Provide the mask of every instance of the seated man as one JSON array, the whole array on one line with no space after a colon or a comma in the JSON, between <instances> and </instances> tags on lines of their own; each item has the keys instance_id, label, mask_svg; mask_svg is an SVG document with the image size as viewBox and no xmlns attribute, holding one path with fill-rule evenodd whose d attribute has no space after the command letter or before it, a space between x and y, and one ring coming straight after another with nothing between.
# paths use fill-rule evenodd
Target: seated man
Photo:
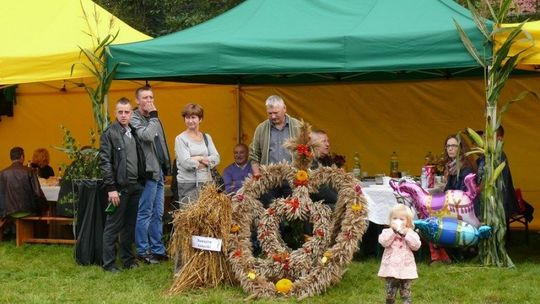
<instances>
[{"instance_id":1,"label":"seated man","mask_svg":"<svg viewBox=\"0 0 540 304\"><path fill-rule=\"evenodd\" d=\"M333 165L340 167L344 164L344 159L339 157L332 157L332 154L330 152L330 143L327 135L325 131L321 130L316 130L311 133L311 137L315 140L317 140L322 144L316 149L315 154L317 156L313 161L311 168L312 170L316 169L320 167L329 167ZM319 187L319 192L311 194L310 196L313 202L322 201L326 204L333 210L337 201L337 191L328 184L324 184ZM334 161L334 158L339 158L339 161Z\"/></svg>"},{"instance_id":2,"label":"seated man","mask_svg":"<svg viewBox=\"0 0 540 304\"><path fill-rule=\"evenodd\" d=\"M12 164L0 172L0 218L8 216L15 218L23 217L32 214L38 214L42 205L46 204L46 199L43 193L36 174L32 169L23 165L25 159L24 154L24 150L20 147L15 147L10 150L10 157Z\"/></svg>"},{"instance_id":3,"label":"seated man","mask_svg":"<svg viewBox=\"0 0 540 304\"><path fill-rule=\"evenodd\" d=\"M502 175L503 182L504 186L502 190L504 208L505 210L505 215L507 220L513 214L519 210L518 202L516 196L509 164L507 157L504 151L502 151L500 162L506 162L506 166L503 168ZM483 155L477 159L478 172L477 177L477 183L480 187L484 173L485 159ZM479 194L475 199L474 203L475 207L475 213L481 220L483 216L481 209L480 203L481 195ZM504 137L504 129L502 125L496 130L496 136L498 141L503 141ZM485 135L480 131L482 134L479 135Z\"/></svg>"},{"instance_id":4,"label":"seated man","mask_svg":"<svg viewBox=\"0 0 540 304\"><path fill-rule=\"evenodd\" d=\"M223 177L225 188L226 193L236 193L242 186L245 179L248 175L252 173L251 165L248 159L249 155L249 150L246 144L237 144L234 148L233 152L234 154L234 163L225 168L223 173Z\"/></svg>"}]
</instances>

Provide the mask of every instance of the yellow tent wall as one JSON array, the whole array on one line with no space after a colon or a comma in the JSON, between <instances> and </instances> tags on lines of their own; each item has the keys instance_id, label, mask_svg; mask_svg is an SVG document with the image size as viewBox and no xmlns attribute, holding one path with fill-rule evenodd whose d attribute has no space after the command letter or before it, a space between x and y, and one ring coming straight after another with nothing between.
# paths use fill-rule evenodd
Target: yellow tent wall
<instances>
[{"instance_id":1,"label":"yellow tent wall","mask_svg":"<svg viewBox=\"0 0 540 304\"><path fill-rule=\"evenodd\" d=\"M484 130L484 110L483 85L481 80L466 79L462 80L436 80L432 81L318 85L270 86L256 86L242 87L241 94L242 131L246 140L250 141L255 127L265 116L264 100L271 94L281 95L286 101L288 113L295 117L304 119L315 127L327 130L333 151L346 156L348 166L351 170L353 154L356 150L360 154L362 169L372 175L379 173L389 173L389 159L392 152L396 151L399 158L399 169L418 176L427 152L442 153L445 137L467 127ZM508 156L515 187L523 189L524 198L540 210L540 174L535 169L540 168L540 141L538 136L540 129L540 102L528 99L512 105L503 120L505 131L505 150ZM528 89L540 94L539 77L516 78L509 81L502 100L509 100L522 91ZM540 227L540 215L536 215L534 226Z\"/></svg>"},{"instance_id":2,"label":"yellow tent wall","mask_svg":"<svg viewBox=\"0 0 540 304\"><path fill-rule=\"evenodd\" d=\"M226 86L162 83L150 83L155 89L156 103L165 128L171 154L174 153L174 137L186 128L180 115L182 107L189 102L201 103L205 110L205 117L200 128L213 136L222 157L221 170L232 161L232 149L237 140L237 128L240 112L242 140L249 144L256 124L266 118L264 101L270 94L280 94L286 101L289 114L309 122L316 128L325 129L329 134L333 151L346 156L349 169L354 151L360 152L362 168L370 174L389 173L389 156L394 150L398 153L401 171L407 171L411 174L418 175L427 152L442 153L444 137L465 128L484 129L484 111L483 86L480 80L466 79L461 80L435 80L431 81L316 85L266 86L242 86L240 90L240 109L237 104L237 90L235 86ZM33 150L40 147L50 148L53 169L68 161L63 154L50 147L62 145L62 133L58 125L65 124L82 144L87 144L89 128L93 126L89 99L81 89L68 87L67 93L61 92L62 82L20 85L17 92L18 97L14 117L1 116L0 129L0 168L9 166L9 149L16 145L23 146L29 159ZM505 135L505 148L511 167L515 186L522 188L526 200L540 210L540 176L534 169L540 168L540 141L538 137L540 126L540 103L529 98L512 106L504 118ZM510 80L502 98L507 101L525 89L534 90L540 95L539 77L521 77ZM115 82L111 91L111 115L114 101L123 95L133 99L134 90L143 84L134 82ZM540 216L536 216L533 227L540 228Z\"/></svg>"},{"instance_id":3,"label":"yellow tent wall","mask_svg":"<svg viewBox=\"0 0 540 304\"><path fill-rule=\"evenodd\" d=\"M67 92L60 92L63 82L48 82L20 85L17 89L17 102L14 108L14 117L1 116L0 125L0 167L4 168L10 164L9 157L9 150L14 146L24 147L27 161L31 160L32 153L36 148L44 147L48 149L51 155L51 165L56 173L61 163L70 163L64 154L51 146L61 146L63 134L60 125L64 125L70 130L81 145L89 144L89 128L95 128L93 121L90 99L81 88L68 88ZM230 86L166 83L152 83L159 115L163 123L172 158L174 158L174 138L186 128L180 112L185 104L192 102L201 104L205 110L201 130L211 134L222 156L221 168L232 161L232 150L237 141L237 126L238 116L236 87ZM129 97L135 107L134 91L145 83L119 81L114 83L110 92L110 118L114 120L114 105L116 100L123 96Z\"/></svg>"}]
</instances>

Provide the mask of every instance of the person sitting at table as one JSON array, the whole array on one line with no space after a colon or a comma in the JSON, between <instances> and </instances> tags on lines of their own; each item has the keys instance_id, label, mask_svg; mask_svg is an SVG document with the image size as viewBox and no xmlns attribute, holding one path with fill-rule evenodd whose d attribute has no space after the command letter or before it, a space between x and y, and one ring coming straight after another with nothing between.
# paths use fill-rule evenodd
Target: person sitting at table
<instances>
[{"instance_id":1,"label":"person sitting at table","mask_svg":"<svg viewBox=\"0 0 540 304\"><path fill-rule=\"evenodd\" d=\"M342 168L345 162L345 157L334 153L330 153L330 143L329 138L327 134L324 130L319 129L311 132L312 139L317 140L322 144L314 151L316 156L312 164L311 169L315 169L319 167L324 166L330 167L334 165L339 168Z\"/></svg>"},{"instance_id":2,"label":"person sitting at table","mask_svg":"<svg viewBox=\"0 0 540 304\"><path fill-rule=\"evenodd\" d=\"M465 156L467 149L463 142L455 135L449 135L444 142L445 158L445 170L444 175L446 178L446 183L444 191L453 190L457 190L466 191L464 180L467 175L476 172L469 158ZM452 260L444 248L436 246L429 242L431 257L431 262L438 262L451 263ZM451 249L450 254L454 260L462 260L464 252L458 249L455 250Z\"/></svg>"},{"instance_id":3,"label":"person sitting at table","mask_svg":"<svg viewBox=\"0 0 540 304\"><path fill-rule=\"evenodd\" d=\"M333 161L333 157L330 153L330 142L328 136L326 132L322 130L316 130L311 132L311 138L314 140L319 141L320 145L316 148L315 153L316 158L314 158L311 168L312 170L316 169L320 167L329 167L333 165L340 167L344 163L337 163ZM328 184L324 184L319 187L319 192L310 194L312 201L323 201L327 205L333 210L337 201L337 191Z\"/></svg>"},{"instance_id":4,"label":"person sitting at table","mask_svg":"<svg viewBox=\"0 0 540 304\"><path fill-rule=\"evenodd\" d=\"M36 174L31 168L24 166L25 157L23 148L19 147L15 147L10 150L10 157L12 164L0 172L0 218L6 217L17 218L23 217L32 214L39 214L42 207L46 207L46 199L40 185Z\"/></svg>"},{"instance_id":5,"label":"person sitting at table","mask_svg":"<svg viewBox=\"0 0 540 304\"><path fill-rule=\"evenodd\" d=\"M50 177L55 175L53 169L49 166L50 160L50 156L48 150L44 148L40 148L35 150L33 154L31 163L30 164L33 169L37 171L38 177L46 179Z\"/></svg>"},{"instance_id":6,"label":"person sitting at table","mask_svg":"<svg viewBox=\"0 0 540 304\"><path fill-rule=\"evenodd\" d=\"M445 141L445 170L444 175L446 178L446 183L444 191L451 190L459 190L466 191L466 187L464 183L464 180L467 175L476 171L472 163L469 158L464 155L468 151L462 141L458 140L457 135L449 135Z\"/></svg>"},{"instance_id":7,"label":"person sitting at table","mask_svg":"<svg viewBox=\"0 0 540 304\"><path fill-rule=\"evenodd\" d=\"M224 169L223 173L223 177L225 189L225 192L229 194L232 193L236 193L242 186L245 179L248 175L252 174L251 165L248 158L249 156L249 149L247 145L243 144L237 144L234 148L233 152L234 154L234 162Z\"/></svg>"}]
</instances>

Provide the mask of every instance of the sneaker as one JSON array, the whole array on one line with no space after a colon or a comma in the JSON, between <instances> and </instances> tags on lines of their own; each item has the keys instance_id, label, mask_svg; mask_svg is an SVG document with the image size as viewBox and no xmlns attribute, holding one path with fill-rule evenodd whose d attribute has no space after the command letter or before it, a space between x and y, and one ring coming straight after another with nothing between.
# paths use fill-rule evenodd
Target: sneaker
<instances>
[{"instance_id":1,"label":"sneaker","mask_svg":"<svg viewBox=\"0 0 540 304\"><path fill-rule=\"evenodd\" d=\"M152 257L156 260L161 262L168 261L169 259L168 255L166 254L152 254Z\"/></svg>"},{"instance_id":2,"label":"sneaker","mask_svg":"<svg viewBox=\"0 0 540 304\"><path fill-rule=\"evenodd\" d=\"M146 264L157 264L160 262L151 255L147 255L145 256L137 256L137 259L142 262Z\"/></svg>"},{"instance_id":3,"label":"sneaker","mask_svg":"<svg viewBox=\"0 0 540 304\"><path fill-rule=\"evenodd\" d=\"M119 273L120 271L116 266L113 266L106 268L104 266L103 270L107 272L114 273Z\"/></svg>"}]
</instances>

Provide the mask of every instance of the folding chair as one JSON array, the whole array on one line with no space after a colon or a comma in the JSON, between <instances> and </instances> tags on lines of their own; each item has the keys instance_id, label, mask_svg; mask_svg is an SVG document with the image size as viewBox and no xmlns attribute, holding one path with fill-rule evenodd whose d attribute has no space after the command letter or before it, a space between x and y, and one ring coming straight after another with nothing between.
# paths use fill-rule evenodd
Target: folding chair
<instances>
[{"instance_id":1,"label":"folding chair","mask_svg":"<svg viewBox=\"0 0 540 304\"><path fill-rule=\"evenodd\" d=\"M518 211L511 215L510 216L507 221L507 234L511 233L510 232L510 224L516 222L524 225L526 240L527 245L529 241L529 232L528 223L527 219L525 215L526 207L525 202L523 198L522 193L520 188L516 188L518 189L515 189L516 197L518 204Z\"/></svg>"}]
</instances>

